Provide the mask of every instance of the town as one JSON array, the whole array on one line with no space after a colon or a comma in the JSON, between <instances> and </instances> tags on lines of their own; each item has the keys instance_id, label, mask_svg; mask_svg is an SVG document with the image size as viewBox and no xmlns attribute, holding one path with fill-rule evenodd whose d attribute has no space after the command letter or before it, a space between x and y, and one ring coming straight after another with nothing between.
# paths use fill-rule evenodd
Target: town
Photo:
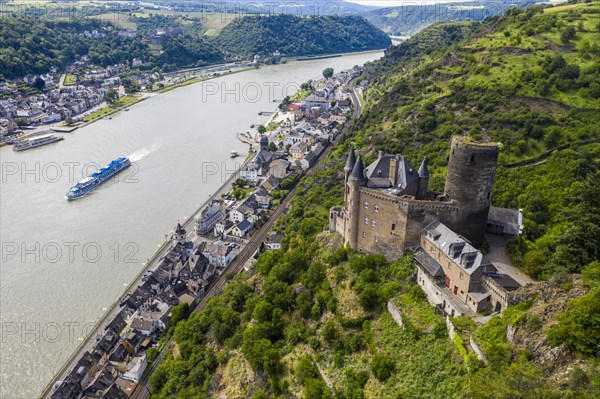
<instances>
[{"instance_id":1,"label":"town","mask_svg":"<svg viewBox=\"0 0 600 399\"><path fill-rule=\"evenodd\" d=\"M54 67L47 74L31 75L8 81L0 81L0 144L13 143L15 139L27 135L46 133L52 130L59 132L70 132L109 114L114 111L179 85L186 84L248 68L255 67L260 63L260 57L256 57L249 61L235 61L227 63L172 72L145 71L140 69L144 64L142 60L135 58L129 63L118 64L102 68L96 66L88 55L85 55L61 72ZM91 36L99 35L98 31L86 32Z\"/></svg>"},{"instance_id":2,"label":"town","mask_svg":"<svg viewBox=\"0 0 600 399\"><path fill-rule=\"evenodd\" d=\"M258 143L252 143L250 155L242 167L235 175L230 190L210 200L189 223L178 223L155 263L151 262L138 280L120 299L115 308L109 311L96 334L88 339L88 344L82 347L72 365L50 389L48 397L58 399L108 397L125 399L132 395L150 362L148 350L156 351L160 338L168 330L175 313L180 317L182 309L193 309L218 278L227 277L228 267L244 250L250 239L260 230L292 188L299 177L317 162L325 150L340 133L352 114L354 94L348 84L361 73L360 68L356 67L309 84L314 86L302 93L304 97L294 100L286 99L272 116L263 133L257 134ZM272 230L256 252L280 249L284 235ZM244 266L247 271L257 256L249 256ZM184 226L192 226L188 231Z\"/></svg>"}]
</instances>

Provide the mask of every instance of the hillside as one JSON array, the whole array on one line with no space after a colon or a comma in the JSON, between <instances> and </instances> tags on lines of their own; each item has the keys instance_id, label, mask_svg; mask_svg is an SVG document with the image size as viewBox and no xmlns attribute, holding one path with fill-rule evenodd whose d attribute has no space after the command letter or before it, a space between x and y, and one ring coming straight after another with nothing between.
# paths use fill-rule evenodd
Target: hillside
<instances>
[{"instance_id":1,"label":"hillside","mask_svg":"<svg viewBox=\"0 0 600 399\"><path fill-rule=\"evenodd\" d=\"M135 58L142 59L149 70L155 67L171 70L178 67L199 66L223 61L223 53L200 36L188 33L167 37L162 44L162 53L153 54L147 41L141 36L128 37L119 35L118 31L109 23L94 19L76 19L69 21L48 20L43 18L5 16L0 27L0 78L12 79L32 74L47 73L53 66L61 69L71 64L84 55L89 55L95 65L105 67L111 65L130 62ZM99 32L99 37L91 37L88 33L95 30Z\"/></svg>"},{"instance_id":2,"label":"hillside","mask_svg":"<svg viewBox=\"0 0 600 399\"><path fill-rule=\"evenodd\" d=\"M474 1L439 3L407 3L401 6L376 9L362 14L367 20L391 36L402 36L413 35L428 26L435 23L444 22L474 20L482 20L488 17L502 15L504 11L510 7L519 6L523 7L533 2L529 0L503 0L491 2Z\"/></svg>"},{"instance_id":3,"label":"hillside","mask_svg":"<svg viewBox=\"0 0 600 399\"><path fill-rule=\"evenodd\" d=\"M246 55L271 55L275 50L286 56L314 55L380 49L388 47L391 43L390 39L381 31L359 16L332 16L302 17L291 15L276 15L274 16L248 16L236 19L226 26L215 39L215 43L221 48L232 53Z\"/></svg>"},{"instance_id":4,"label":"hillside","mask_svg":"<svg viewBox=\"0 0 600 399\"><path fill-rule=\"evenodd\" d=\"M564 8L511 9L505 17L474 24L437 24L392 50L381 60L367 66L363 79L370 81L362 116L350 134L314 172L300 180L291 208L276 227L286 234L282 249L261 254L254 269L233 279L221 295L211 300L206 309L174 327L175 345L151 378L153 398L191 397L264 398L596 398L600 393L600 364L597 360L600 338L600 245L597 239L600 213L599 82L600 2ZM414 271L410 257L390 262L379 255L356 254L341 245L339 236L326 233L329 207L343 203L342 169L351 143L370 163L379 150L406 155L414 165L427 155L434 188L442 189L450 137L456 134L503 143L493 199L494 205L523 208L525 219L524 237L511 243L510 253L530 274L546 281L520 289L521 302L483 324L466 317L452 318L458 334L449 341L444 319L429 305L412 277ZM397 304L406 326L402 330L384 307L389 298ZM477 360L469 340L471 334L489 360L487 366Z\"/></svg>"}]
</instances>

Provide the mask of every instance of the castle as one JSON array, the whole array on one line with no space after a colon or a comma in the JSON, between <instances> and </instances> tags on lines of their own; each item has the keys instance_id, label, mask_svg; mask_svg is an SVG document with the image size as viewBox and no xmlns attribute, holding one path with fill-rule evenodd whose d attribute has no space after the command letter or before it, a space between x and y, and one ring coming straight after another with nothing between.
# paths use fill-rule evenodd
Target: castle
<instances>
[{"instance_id":1,"label":"castle","mask_svg":"<svg viewBox=\"0 0 600 399\"><path fill-rule=\"evenodd\" d=\"M417 264L418 281L427 294L430 301L452 315L480 311L487 308L504 309L510 301L508 293L518 287L513 279L501 273L477 250L483 243L486 230L509 232L502 221L488 219L491 206L491 198L499 151L499 144L473 142L463 136L452 139L444 193L429 191L430 173L425 159L416 170L403 156L379 153L377 160L365 167L361 158L351 150L344 170L345 180L344 205L330 209L330 231L339 233L350 247L359 252L381 253L390 258L397 258L411 251ZM516 230L513 222L512 235L520 232L520 211L494 208L494 214L517 215Z\"/></svg>"},{"instance_id":2,"label":"castle","mask_svg":"<svg viewBox=\"0 0 600 399\"><path fill-rule=\"evenodd\" d=\"M361 158L351 150L345 168L345 183L344 206L332 208L330 214L330 230L340 233L351 247L358 251L382 253L389 257L398 257L419 244L419 232L436 218L477 247L481 245L486 228L499 149L496 143L474 143L462 137L453 137L444 193L431 192L428 187L430 174L425 159L416 171L404 157L397 155L384 155L381 151L377 160L365 168Z\"/></svg>"}]
</instances>

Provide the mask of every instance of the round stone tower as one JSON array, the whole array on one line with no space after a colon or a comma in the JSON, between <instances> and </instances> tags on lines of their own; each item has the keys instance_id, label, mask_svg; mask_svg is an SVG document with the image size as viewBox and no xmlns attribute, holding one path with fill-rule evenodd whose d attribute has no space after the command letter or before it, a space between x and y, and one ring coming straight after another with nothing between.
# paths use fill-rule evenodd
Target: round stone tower
<instances>
[{"instance_id":1,"label":"round stone tower","mask_svg":"<svg viewBox=\"0 0 600 399\"><path fill-rule=\"evenodd\" d=\"M448 223L455 232L465 237L475 246L483 244L487 221L498 158L499 148L496 143L480 143L468 141L465 137L453 137L451 147L446 180L445 193L450 199L458 202L460 209L455 219Z\"/></svg>"}]
</instances>

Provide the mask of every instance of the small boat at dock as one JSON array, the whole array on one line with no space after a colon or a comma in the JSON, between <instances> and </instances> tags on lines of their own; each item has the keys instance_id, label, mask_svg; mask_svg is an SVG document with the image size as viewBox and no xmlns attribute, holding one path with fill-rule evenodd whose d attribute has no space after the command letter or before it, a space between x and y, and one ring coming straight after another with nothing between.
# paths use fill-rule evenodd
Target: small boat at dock
<instances>
[{"instance_id":1,"label":"small boat at dock","mask_svg":"<svg viewBox=\"0 0 600 399\"><path fill-rule=\"evenodd\" d=\"M231 150L231 153L230 154L231 158L235 158L239 156L239 154L237 150Z\"/></svg>"}]
</instances>

